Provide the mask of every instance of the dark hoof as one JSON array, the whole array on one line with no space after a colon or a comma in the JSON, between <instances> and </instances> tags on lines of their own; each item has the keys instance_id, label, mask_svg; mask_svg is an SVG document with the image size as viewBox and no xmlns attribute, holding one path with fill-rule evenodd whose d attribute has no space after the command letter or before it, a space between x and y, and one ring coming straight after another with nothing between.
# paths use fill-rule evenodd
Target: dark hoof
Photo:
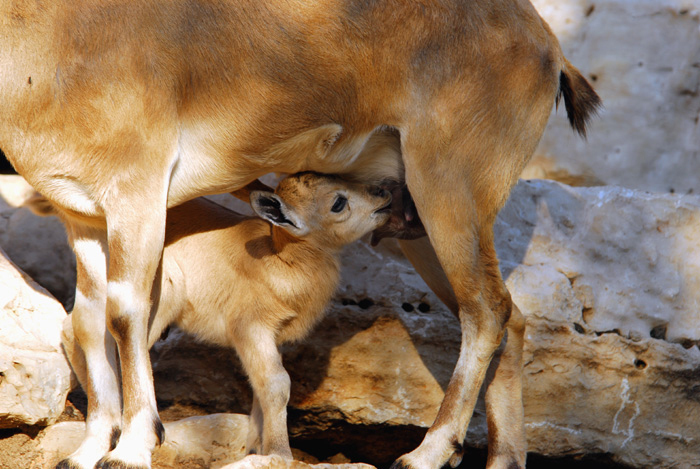
<instances>
[{"instance_id":1,"label":"dark hoof","mask_svg":"<svg viewBox=\"0 0 700 469\"><path fill-rule=\"evenodd\" d=\"M155 417L153 423L154 431L156 435L158 440L157 445L158 443L158 446L162 445L165 441L165 431L164 426L161 421L159 417Z\"/></svg>"},{"instance_id":2,"label":"dark hoof","mask_svg":"<svg viewBox=\"0 0 700 469\"><path fill-rule=\"evenodd\" d=\"M396 460L391 466L390 469L412 469L412 466L405 464L404 462L399 459L400 460Z\"/></svg>"},{"instance_id":3,"label":"dark hoof","mask_svg":"<svg viewBox=\"0 0 700 469\"><path fill-rule=\"evenodd\" d=\"M447 464L453 469L458 467L461 463L463 459L465 453L464 446L456 440L452 442L454 451Z\"/></svg>"},{"instance_id":4,"label":"dark hoof","mask_svg":"<svg viewBox=\"0 0 700 469\"><path fill-rule=\"evenodd\" d=\"M95 466L95 469L148 469L148 466L134 465L128 464L120 461L108 460L107 457L104 457L98 461Z\"/></svg>"},{"instance_id":5,"label":"dark hoof","mask_svg":"<svg viewBox=\"0 0 700 469\"><path fill-rule=\"evenodd\" d=\"M115 426L112 428L112 432L110 438L110 446L109 451L111 451L116 448L118 442L121 435L121 429Z\"/></svg>"},{"instance_id":6,"label":"dark hoof","mask_svg":"<svg viewBox=\"0 0 700 469\"><path fill-rule=\"evenodd\" d=\"M77 465L68 459L65 459L61 461L55 466L55 469L82 469Z\"/></svg>"}]
</instances>

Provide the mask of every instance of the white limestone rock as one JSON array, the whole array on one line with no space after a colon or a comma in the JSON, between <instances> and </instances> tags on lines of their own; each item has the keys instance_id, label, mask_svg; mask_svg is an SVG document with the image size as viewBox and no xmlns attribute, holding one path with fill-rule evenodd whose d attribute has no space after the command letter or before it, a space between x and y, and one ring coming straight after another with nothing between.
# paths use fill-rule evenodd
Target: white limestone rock
<instances>
[{"instance_id":1,"label":"white limestone rock","mask_svg":"<svg viewBox=\"0 0 700 469\"><path fill-rule=\"evenodd\" d=\"M23 425L49 425L62 413L70 384L70 368L62 351L60 338L61 326L66 314L60 304L46 291L10 262L5 253L0 251L0 428L11 428Z\"/></svg>"},{"instance_id":2,"label":"white limestone rock","mask_svg":"<svg viewBox=\"0 0 700 469\"><path fill-rule=\"evenodd\" d=\"M192 417L164 424L166 440L153 454L153 469L180 468L208 468L217 469L243 458L246 454L245 443L248 425L248 417L240 414L213 414L208 416ZM83 438L85 430L85 422L62 422L45 429L37 438L37 443L33 449L37 468L52 467L78 448Z\"/></svg>"},{"instance_id":3,"label":"white limestone rock","mask_svg":"<svg viewBox=\"0 0 700 469\"><path fill-rule=\"evenodd\" d=\"M700 451L700 409L699 388L700 351L696 346L700 321L695 309L700 293L697 283L700 198L692 196L656 195L619 188L573 188L546 180L519 183L496 224L496 238L503 272L514 299L527 318L524 377L524 398L529 451L554 457L607 454L614 460L637 467L690 467ZM328 315L305 342L285 348L285 365L292 378L290 434L299 439L324 438L351 446L370 461L381 465L420 442L416 428L428 428L435 416L458 355L460 332L458 321L442 306L391 242L384 241L378 251L361 242L346 248L342 283ZM484 406L479 400L468 433L468 443L482 447L487 442ZM218 380L227 381L226 370L236 365L224 352L201 353L212 358L210 365L186 366L198 370L212 369ZM363 434L403 427L402 437L368 442ZM161 350L176 354L184 338L176 334ZM165 357L170 367L178 361L177 354L154 358L157 371ZM181 386L190 379L172 371L156 375L176 377ZM191 398L195 391L182 391ZM352 435L347 425L358 429Z\"/></svg>"},{"instance_id":4,"label":"white limestone rock","mask_svg":"<svg viewBox=\"0 0 700 469\"><path fill-rule=\"evenodd\" d=\"M523 178L548 177L576 180L588 185L598 182L651 191L684 193L700 191L700 93L700 0L532 0L535 6L556 34L568 59L587 76L603 100L604 107L597 118L591 122L587 140L580 139L570 128L562 105L556 115L552 116L532 163Z\"/></svg>"},{"instance_id":5,"label":"white limestone rock","mask_svg":"<svg viewBox=\"0 0 700 469\"><path fill-rule=\"evenodd\" d=\"M519 183L497 223L497 248L514 300L529 315L557 321L576 322L589 331L618 331L621 335L635 339L648 338L652 333L671 342L693 345L700 340L700 318L698 307L700 298L700 197L653 194L613 187L583 188L575 189L561 184L541 181Z\"/></svg>"},{"instance_id":6,"label":"white limestone rock","mask_svg":"<svg viewBox=\"0 0 700 469\"><path fill-rule=\"evenodd\" d=\"M67 308L71 308L73 303L76 276L75 269L75 258L68 244L64 227L57 217L38 217L26 208L22 208L22 204L36 192L22 177L15 175L0 175L0 245L16 265L49 291Z\"/></svg>"},{"instance_id":7,"label":"white limestone rock","mask_svg":"<svg viewBox=\"0 0 700 469\"><path fill-rule=\"evenodd\" d=\"M700 429L697 424L700 414L700 351L695 347L686 350L680 345L648 338L634 341L612 333L578 332L569 322L558 322L530 317L528 321L524 373L524 397L528 451L551 456L605 455L620 463L637 468L686 468L697 467L700 444Z\"/></svg>"},{"instance_id":8,"label":"white limestone rock","mask_svg":"<svg viewBox=\"0 0 700 469\"><path fill-rule=\"evenodd\" d=\"M286 460L278 456L269 456L251 455L239 461L223 467L222 469L315 469L371 469L375 466L359 463L347 463L335 464L327 463L311 464L299 461L290 460Z\"/></svg>"},{"instance_id":9,"label":"white limestone rock","mask_svg":"<svg viewBox=\"0 0 700 469\"><path fill-rule=\"evenodd\" d=\"M153 458L154 466L167 467L184 467L191 466L193 461L197 461L204 467L218 468L242 458L246 455L246 441L248 429L248 416L239 414L213 414L205 416L188 418L173 422L165 423L166 441L155 453Z\"/></svg>"},{"instance_id":10,"label":"white limestone rock","mask_svg":"<svg viewBox=\"0 0 700 469\"><path fill-rule=\"evenodd\" d=\"M700 428L696 423L700 417L700 316L696 307L700 298L700 197L643 193L615 187L576 189L550 181L520 182L497 222L496 236L502 269L513 298L527 316L524 400L529 451L556 456L576 454L608 454L616 461L635 467L695 467L700 449Z\"/></svg>"}]
</instances>

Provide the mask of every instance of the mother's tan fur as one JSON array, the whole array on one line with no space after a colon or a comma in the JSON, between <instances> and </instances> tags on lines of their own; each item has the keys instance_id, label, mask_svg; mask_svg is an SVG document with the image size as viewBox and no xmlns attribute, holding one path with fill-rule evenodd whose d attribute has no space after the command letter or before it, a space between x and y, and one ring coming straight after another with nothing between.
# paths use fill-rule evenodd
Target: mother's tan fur
<instances>
[{"instance_id":1,"label":"mother's tan fur","mask_svg":"<svg viewBox=\"0 0 700 469\"><path fill-rule=\"evenodd\" d=\"M572 125L580 133L599 100L584 78L563 56L555 37L527 0L145 0L130 2L123 0L5 0L0 3L0 145L20 173L64 213L78 265L78 290L72 325L87 359L89 411L85 441L62 467L106 467L149 467L151 451L162 437L153 390L146 336L151 289L164 243L166 209L203 194L234 191L270 171L293 173L302 170L341 173L369 182L390 178L405 180L430 240L402 241L403 249L427 282L456 313L463 327L460 356L440 410L420 447L399 459L398 466L438 468L448 461L456 465L477 395L491 365L486 396L490 434L488 467L520 467L526 463L520 385L523 322L501 279L491 231L494 219L537 144L556 98L562 93ZM117 447L110 451L112 427L123 429ZM507 342L501 359L491 361L504 336ZM122 382L116 376L118 345Z\"/></svg>"}]
</instances>

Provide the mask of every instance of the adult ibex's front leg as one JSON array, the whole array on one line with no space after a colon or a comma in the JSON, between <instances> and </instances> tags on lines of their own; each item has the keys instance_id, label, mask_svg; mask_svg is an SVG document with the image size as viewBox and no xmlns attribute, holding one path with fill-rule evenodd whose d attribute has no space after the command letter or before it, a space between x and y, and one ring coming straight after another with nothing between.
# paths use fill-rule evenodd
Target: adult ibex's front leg
<instances>
[{"instance_id":1,"label":"adult ibex's front leg","mask_svg":"<svg viewBox=\"0 0 700 469\"><path fill-rule=\"evenodd\" d=\"M167 185L159 181L144 181L143 190L123 194L115 204L107 207L108 244L110 256L107 278L107 294L106 317L107 326L118 346L121 369L123 403L121 436L116 447L98 463L97 468L141 468L150 467L152 450L165 439L163 426L158 416L148 349L148 330L153 282L161 258L164 240L167 197Z\"/></svg>"},{"instance_id":2,"label":"adult ibex's front leg","mask_svg":"<svg viewBox=\"0 0 700 469\"><path fill-rule=\"evenodd\" d=\"M107 290L106 259L107 246L106 233L102 230L68 225L78 265L78 281L75 307L64 323L62 338L63 346L78 380L88 396L88 411L85 437L79 449L59 464L57 468L93 468L99 459L115 448L122 432L122 417L120 384L118 376L115 341L106 324L105 315ZM159 322L151 326L149 346L153 343L164 326ZM116 464L103 462L103 465ZM154 420L154 426L159 424Z\"/></svg>"},{"instance_id":3,"label":"adult ibex's front leg","mask_svg":"<svg viewBox=\"0 0 700 469\"><path fill-rule=\"evenodd\" d=\"M67 458L58 464L57 468L93 468L96 462L112 448L121 430L121 397L118 377L115 342L107 330L105 319L106 297L106 270L107 254L106 231L82 226L67 220L66 225L70 242L76 255L77 273L77 283L75 303L73 311L64 324L63 345L73 368L88 397L88 409L85 438L79 448Z\"/></svg>"}]
</instances>

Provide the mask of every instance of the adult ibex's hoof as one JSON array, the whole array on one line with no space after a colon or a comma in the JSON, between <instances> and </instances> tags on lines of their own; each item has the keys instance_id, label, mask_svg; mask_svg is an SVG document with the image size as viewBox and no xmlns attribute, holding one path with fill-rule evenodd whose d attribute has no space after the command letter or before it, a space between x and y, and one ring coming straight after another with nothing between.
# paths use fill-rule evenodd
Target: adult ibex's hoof
<instances>
[{"instance_id":1,"label":"adult ibex's hoof","mask_svg":"<svg viewBox=\"0 0 700 469\"><path fill-rule=\"evenodd\" d=\"M448 463L450 467L454 469L460 465L462 461L464 454L464 448L462 444L454 442L453 445L455 449L454 453L450 458Z\"/></svg>"},{"instance_id":2,"label":"adult ibex's hoof","mask_svg":"<svg viewBox=\"0 0 700 469\"><path fill-rule=\"evenodd\" d=\"M55 469L83 469L83 468L69 459L64 459L59 462L55 467Z\"/></svg>"},{"instance_id":3,"label":"adult ibex's hoof","mask_svg":"<svg viewBox=\"0 0 700 469\"><path fill-rule=\"evenodd\" d=\"M142 448L136 450L133 448L125 448L118 445L116 449L112 451L99 460L95 465L95 469L151 469L151 452Z\"/></svg>"},{"instance_id":4,"label":"adult ibex's hoof","mask_svg":"<svg viewBox=\"0 0 700 469\"><path fill-rule=\"evenodd\" d=\"M121 461L108 458L108 456L104 456L95 466L95 469L150 469L150 465L128 463Z\"/></svg>"},{"instance_id":5,"label":"adult ibex's hoof","mask_svg":"<svg viewBox=\"0 0 700 469\"><path fill-rule=\"evenodd\" d=\"M414 467L409 464L404 462L400 457L399 459L394 462L391 466L390 469L415 469Z\"/></svg>"},{"instance_id":6,"label":"adult ibex's hoof","mask_svg":"<svg viewBox=\"0 0 700 469\"><path fill-rule=\"evenodd\" d=\"M449 440L434 438L434 435L432 440L423 442L420 446L413 451L403 455L394 462L390 469L439 469L446 465L454 469L461 464L465 452L464 447L455 437ZM498 466L499 469L507 469L504 467Z\"/></svg>"}]
</instances>

